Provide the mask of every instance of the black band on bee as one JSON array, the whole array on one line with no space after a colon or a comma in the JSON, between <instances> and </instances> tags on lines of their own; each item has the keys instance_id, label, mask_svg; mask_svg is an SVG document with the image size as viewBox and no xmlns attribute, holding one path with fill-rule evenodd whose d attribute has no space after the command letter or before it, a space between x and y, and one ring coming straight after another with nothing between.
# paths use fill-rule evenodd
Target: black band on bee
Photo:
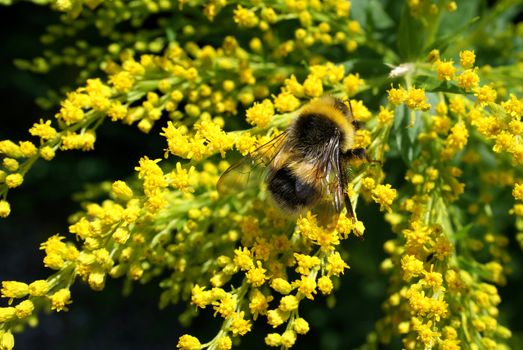
<instances>
[{"instance_id":1,"label":"black band on bee","mask_svg":"<svg viewBox=\"0 0 523 350\"><path fill-rule=\"evenodd\" d=\"M268 188L274 199L282 208L286 208L294 211L310 205L316 201L319 195L318 191L312 186L302 181L294 174L290 168L286 167L282 167L275 172L268 180Z\"/></svg>"},{"instance_id":2,"label":"black band on bee","mask_svg":"<svg viewBox=\"0 0 523 350\"><path fill-rule=\"evenodd\" d=\"M335 123L324 116L320 114L309 113L300 116L296 121L293 132L295 137L299 142L300 146L307 147L322 145L327 144L331 139L339 137L340 133L339 129Z\"/></svg>"}]
</instances>

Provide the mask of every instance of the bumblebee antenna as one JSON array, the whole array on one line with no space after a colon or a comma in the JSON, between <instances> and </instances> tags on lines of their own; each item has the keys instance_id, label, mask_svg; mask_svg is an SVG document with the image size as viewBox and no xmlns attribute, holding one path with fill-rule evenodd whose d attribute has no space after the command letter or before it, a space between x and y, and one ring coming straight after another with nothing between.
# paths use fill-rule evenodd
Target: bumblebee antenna
<instances>
[{"instance_id":1,"label":"bumblebee antenna","mask_svg":"<svg viewBox=\"0 0 523 350\"><path fill-rule=\"evenodd\" d=\"M344 102L348 103L350 112L351 113L351 117L353 117L354 116L352 108L351 102L349 98L347 98Z\"/></svg>"}]
</instances>

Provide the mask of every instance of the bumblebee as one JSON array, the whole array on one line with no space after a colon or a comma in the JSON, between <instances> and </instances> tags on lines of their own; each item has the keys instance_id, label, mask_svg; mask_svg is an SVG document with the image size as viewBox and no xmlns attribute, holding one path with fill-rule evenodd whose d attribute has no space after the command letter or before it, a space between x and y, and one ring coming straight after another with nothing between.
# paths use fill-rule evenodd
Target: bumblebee
<instances>
[{"instance_id":1,"label":"bumblebee","mask_svg":"<svg viewBox=\"0 0 523 350\"><path fill-rule=\"evenodd\" d=\"M218 183L218 192L223 193L228 184L241 185L241 181L249 181L250 176L236 178L231 182L232 174L250 174L251 169L260 165L266 166L265 181L272 200L284 213L296 215L308 210L317 216L319 225L327 226L335 223L339 214L345 205L349 219L355 221L355 214L347 190L351 166L350 162L356 159L368 159L364 148L354 148L356 130L362 127L354 118L351 111L343 101L334 97L326 96L309 103L300 110L298 116L286 130L256 150L241 161L231 166L221 177Z\"/></svg>"}]
</instances>

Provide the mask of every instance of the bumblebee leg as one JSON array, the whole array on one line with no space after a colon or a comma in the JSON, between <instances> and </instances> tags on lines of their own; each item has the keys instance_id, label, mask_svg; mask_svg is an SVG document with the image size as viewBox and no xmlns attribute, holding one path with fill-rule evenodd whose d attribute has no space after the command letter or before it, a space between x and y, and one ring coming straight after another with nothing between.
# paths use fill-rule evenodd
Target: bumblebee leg
<instances>
[{"instance_id":1,"label":"bumblebee leg","mask_svg":"<svg viewBox=\"0 0 523 350\"><path fill-rule=\"evenodd\" d=\"M356 158L361 159L365 159L370 162L370 159L367 154L365 149L363 148L356 148L358 149L353 149L348 152L349 153L349 157L353 159Z\"/></svg>"},{"instance_id":2,"label":"bumblebee leg","mask_svg":"<svg viewBox=\"0 0 523 350\"><path fill-rule=\"evenodd\" d=\"M354 225L355 221L356 221L354 212L350 198L346 190L344 190L344 200L347 212L347 215L351 220Z\"/></svg>"},{"instance_id":3,"label":"bumblebee leg","mask_svg":"<svg viewBox=\"0 0 523 350\"><path fill-rule=\"evenodd\" d=\"M340 169L344 169L340 173L340 180L343 193L344 203L347 211L347 215L351 220L353 224L356 221L354 212L350 198L347 189L348 184L349 180L348 166L348 160L344 157L340 157Z\"/></svg>"}]
</instances>

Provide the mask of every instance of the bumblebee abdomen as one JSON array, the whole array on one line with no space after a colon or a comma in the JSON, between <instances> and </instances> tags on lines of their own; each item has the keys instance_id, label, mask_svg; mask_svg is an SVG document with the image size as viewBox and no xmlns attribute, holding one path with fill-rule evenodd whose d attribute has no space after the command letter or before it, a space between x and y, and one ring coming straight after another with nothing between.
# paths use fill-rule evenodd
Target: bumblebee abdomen
<instances>
[{"instance_id":1,"label":"bumblebee abdomen","mask_svg":"<svg viewBox=\"0 0 523 350\"><path fill-rule=\"evenodd\" d=\"M269 178L267 182L269 191L270 191L274 200L283 208L292 211L302 210L302 208L311 206L319 197L319 193L317 189L311 185L303 181L293 173L291 169L285 166L274 172Z\"/></svg>"}]
</instances>

